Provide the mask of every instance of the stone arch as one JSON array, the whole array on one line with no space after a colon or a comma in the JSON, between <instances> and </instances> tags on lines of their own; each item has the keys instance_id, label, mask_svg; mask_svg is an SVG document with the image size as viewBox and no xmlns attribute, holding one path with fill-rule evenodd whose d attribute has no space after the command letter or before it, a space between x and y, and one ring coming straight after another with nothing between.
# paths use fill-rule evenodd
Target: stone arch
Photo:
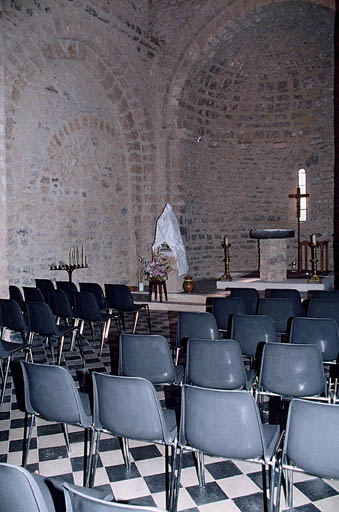
<instances>
[{"instance_id":1,"label":"stone arch","mask_svg":"<svg viewBox=\"0 0 339 512\"><path fill-rule=\"evenodd\" d=\"M299 134L290 134L286 128L286 138L288 142L286 151L280 151L279 158L275 157L267 179L264 171L268 166L258 169L257 162L269 164L269 153L260 141L261 133L255 133L254 143L246 138L246 129L243 137L229 133L224 134L230 138L221 141L220 148L217 149L218 141L205 139L204 144L197 144L194 120L190 126L190 107L191 109L191 119L197 119L204 107L200 107L198 100L200 94L199 87L207 89L206 98L209 91L213 97L213 91L204 86L204 82L196 79L199 77L198 70L203 69L204 65L208 69L212 62L213 48L217 48L219 41L229 41L222 32L227 30L227 24L224 20L234 20L234 25L241 23L238 19L241 14L255 11L252 3L241 2L244 10L231 10L237 2L233 2L201 31L195 30L195 36L193 42L187 46L176 41L176 46L179 56L172 70L173 81L169 81L162 105L164 136L170 140L170 144L164 143L164 147L168 147L168 153L171 164L170 168L173 175L174 190L176 176L180 176L182 194L177 196L175 205L182 215L181 224L187 245L190 265L193 265L193 273L201 271L204 264L204 254L208 253L209 267L215 259L215 266L212 270L211 276L218 272L216 255L219 247L217 225L222 226L223 219L227 219L227 223L232 230L241 258L254 268L254 253L250 255L248 240L249 226L245 225L247 220L272 223L272 227L282 227L277 224L287 218L290 223L295 222L295 205L290 203L283 204L282 194L276 203L280 206L274 209L274 214L271 214L267 206L261 204L259 196L253 192L251 197L247 195L247 185L254 190L259 181L263 185L261 191L268 205L271 191L269 182L275 183L280 172L292 178L286 182L288 187L291 182L292 192L294 189L293 164L301 158L308 162L314 175L314 182L319 179L325 188L331 186L331 164L330 137L324 138L328 142L326 150L322 153L321 157L325 163L326 171L319 177L315 175L320 173L317 167L318 152L312 148L313 141L311 136L312 130L306 128L298 141ZM243 207L236 209L231 196L241 198L244 205L247 201L257 205L258 214L251 212L254 216L249 216ZM274 145L274 138L284 133L284 128L280 132L273 128L270 134L269 147L275 150L284 147L283 143ZM312 11L314 22L318 9L311 8L311 4L324 8L324 2L316 2L306 1L301 4L305 11ZM329 239L331 229L330 225L331 209L331 204L325 221L320 229L325 237ZM225 188L219 186L224 179L227 183L227 176L222 167L229 172L230 180L229 197L225 193ZM326 28L329 27L331 16L326 2L325 9L321 9L327 22ZM325 200L322 206L318 200L317 218L324 218ZM286 2L277 2L261 1L254 7L263 7ZM186 107L188 123L181 123L180 114ZM254 25L254 17L244 16L248 22L246 26L247 30ZM236 233L236 221L242 216L241 232ZM246 181L239 179L250 169L251 174ZM234 150L234 159L238 158L239 168L229 156ZM245 164L246 153L255 164ZM232 170L232 164L239 172L238 180ZM220 181L216 183L213 191L213 179L217 175ZM256 70L251 67L250 76L256 76ZM219 106L213 110L213 105L209 110L213 116ZM230 114L220 108L219 115ZM314 185L313 198L319 193ZM284 192L283 197L288 197L288 191L283 187ZM226 203L233 205L230 214ZM232 48L234 56L239 45ZM253 261L245 260L248 253ZM209 169L208 180L206 180L206 169ZM265 132L263 136L264 141L269 135ZM224 147L230 152L223 154ZM287 1L284 12L288 11ZM299 126L292 122L291 127ZM210 201L211 208L209 210L208 197ZM246 125L245 113L243 125ZM275 165L278 160L281 167ZM185 51L180 53L183 46ZM288 214L284 215L287 207ZM258 148L258 155L254 152ZM181 34L187 33L184 29ZM198 277L207 277L202 274ZM322 137L317 137L320 142ZM303 236L308 236L306 231ZM312 33L308 30L308 36ZM187 104L183 105L187 98ZM217 203L218 208L213 207ZM313 139L317 139L316 134Z\"/></svg>"},{"instance_id":2,"label":"stone arch","mask_svg":"<svg viewBox=\"0 0 339 512\"><path fill-rule=\"evenodd\" d=\"M192 35L190 26L182 30L180 36L175 45L176 55L170 55L175 65L170 72L168 83L161 108L162 116L162 126L176 129L177 125L178 109L178 99L186 78L187 72L191 67L199 56L204 47L211 42L225 25L225 20L231 21L245 14L271 4L277 3L276 0L258 0L255 2L246 2L235 0L217 12L212 21L206 26L202 27ZM304 2L325 7L334 10L335 6L332 0L303 0ZM171 123L168 122L171 117ZM282 3L286 0L281 0Z\"/></svg>"},{"instance_id":3,"label":"stone arch","mask_svg":"<svg viewBox=\"0 0 339 512\"><path fill-rule=\"evenodd\" d=\"M144 174L154 172L150 165L144 172L144 164L141 156L144 144L149 146L150 138L149 134L145 129L141 134L142 126L149 125L150 118L145 107L135 96L129 82L124 77L126 70L126 63L122 62L120 51L116 48L114 54L114 71L107 66L99 42L86 40L86 25L91 25L91 19L79 24L69 19L49 15L40 15L41 38L37 43L33 36L35 27L32 23L27 23L20 35L22 40L13 41L10 55L13 86L10 93L11 104L10 115L7 119L7 148L10 154L12 132L15 121L16 107L27 84L38 69L45 66L47 62L60 59L64 60L81 61L91 77L101 77L100 84L106 92L106 96L114 107L122 137L126 159L125 166L128 172L130 217L130 225L129 229L132 247L137 243L136 233L142 218L141 214L145 207L138 188L138 177ZM54 151L53 144L57 146L60 141L60 133L56 132L53 136L48 148L48 152L51 157ZM137 255L130 254L130 274L134 275L137 262ZM108 123L102 120L105 131ZM79 121L75 118L74 123L75 129ZM139 238L138 243L142 246L143 240ZM138 119L134 115L134 111L138 111ZM29 64L27 60L27 51L30 57ZM131 100L134 104L132 109Z\"/></svg>"}]
</instances>

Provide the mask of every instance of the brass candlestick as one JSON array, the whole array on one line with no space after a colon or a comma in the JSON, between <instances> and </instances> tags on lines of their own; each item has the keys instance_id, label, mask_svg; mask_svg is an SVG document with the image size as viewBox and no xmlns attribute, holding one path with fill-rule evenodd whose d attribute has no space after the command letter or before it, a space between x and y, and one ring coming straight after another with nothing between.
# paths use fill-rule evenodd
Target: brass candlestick
<instances>
[{"instance_id":1,"label":"brass candlestick","mask_svg":"<svg viewBox=\"0 0 339 512\"><path fill-rule=\"evenodd\" d=\"M317 244L311 243L310 242L311 252L311 256L312 274L308 280L308 283L320 283L322 282L318 275L317 274Z\"/></svg>"},{"instance_id":2,"label":"brass candlestick","mask_svg":"<svg viewBox=\"0 0 339 512\"><path fill-rule=\"evenodd\" d=\"M224 281L232 281L232 277L230 273L230 264L229 249L231 246L231 244L229 244L224 241L223 245L224 249L224 260L223 260L225 264L225 273L221 276L219 280Z\"/></svg>"}]
</instances>

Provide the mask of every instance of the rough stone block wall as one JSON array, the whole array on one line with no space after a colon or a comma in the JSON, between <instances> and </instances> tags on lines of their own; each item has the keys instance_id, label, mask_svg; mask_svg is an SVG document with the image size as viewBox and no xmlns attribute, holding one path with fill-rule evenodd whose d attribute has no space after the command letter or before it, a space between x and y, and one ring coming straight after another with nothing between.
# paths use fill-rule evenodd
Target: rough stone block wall
<instances>
[{"instance_id":1,"label":"rough stone block wall","mask_svg":"<svg viewBox=\"0 0 339 512\"><path fill-rule=\"evenodd\" d=\"M32 284L35 277L67 279L66 272L50 272L48 266L68 261L69 247L84 245L89 268L74 273L75 281L122 282L136 282L137 254L146 251L152 242L154 217L159 205L153 204L156 197L153 189L155 153L154 138L156 107L154 100L154 68L159 50L158 42L150 35L147 25L147 6L145 1L79 1L72 3L63 0L43 1L5 1L2 14L5 87L4 107L6 118L6 155L8 222L8 250L9 276L11 283Z\"/></svg>"},{"instance_id":2,"label":"rough stone block wall","mask_svg":"<svg viewBox=\"0 0 339 512\"><path fill-rule=\"evenodd\" d=\"M254 269L257 264L256 244L247 236L252 227L295 227L295 202L287 197L296 189L297 168L306 167L310 197L308 221L302 227L302 239L317 231L320 239L331 239L333 207L333 8L334 0L296 1L247 0L118 0L6 0L2 2L0 50L0 156L1 187L0 274L5 291L9 280L12 284L32 284L35 277L67 279L66 273L49 271L49 265L68 260L69 247L84 244L90 269L77 272L74 279L136 283L137 255L149 256L156 222L167 200L176 211L186 245L191 272L195 278L213 276L223 271L221 240L226 233L231 241L231 269ZM288 261L296 258L296 245L288 241Z\"/></svg>"},{"instance_id":3,"label":"rough stone block wall","mask_svg":"<svg viewBox=\"0 0 339 512\"><path fill-rule=\"evenodd\" d=\"M224 235L228 235L231 242L231 269L246 270L257 268L257 244L249 238L250 228L296 228L296 203L287 197L297 189L297 169L306 168L309 198L308 205L308 219L301 227L301 239L308 239L313 232L332 246L333 220L333 36L334 11L313 3L291 1L281 2L232 2L227 6L217 3L178 3L166 2L166 13L181 9L181 33L186 35L189 26L191 39L183 34L177 44L181 44L180 62L167 93L159 84L159 94L164 96L164 124L175 141L171 188L181 220L189 257L190 271L197 277L216 276L223 270L221 241ZM163 15L156 18L160 39L172 53L168 58L170 63L176 42L166 30ZM295 239L288 241L288 264L297 259L297 245ZM166 69L159 63L165 81ZM214 8L215 20L209 16ZM180 200L176 192L181 189Z\"/></svg>"}]
</instances>

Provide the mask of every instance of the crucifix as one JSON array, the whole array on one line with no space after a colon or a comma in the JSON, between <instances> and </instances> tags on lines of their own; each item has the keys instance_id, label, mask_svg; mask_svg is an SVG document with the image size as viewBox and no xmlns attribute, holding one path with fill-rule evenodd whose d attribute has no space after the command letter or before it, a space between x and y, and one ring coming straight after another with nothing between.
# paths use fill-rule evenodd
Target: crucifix
<instances>
[{"instance_id":1,"label":"crucifix","mask_svg":"<svg viewBox=\"0 0 339 512\"><path fill-rule=\"evenodd\" d=\"M301 198L305 198L309 197L309 194L302 194L300 191L300 187L297 187L297 193L295 194L289 194L289 198L297 199L296 200L296 210L297 224L298 256L298 270L300 271L302 266L301 257L300 236L300 202Z\"/></svg>"}]
</instances>

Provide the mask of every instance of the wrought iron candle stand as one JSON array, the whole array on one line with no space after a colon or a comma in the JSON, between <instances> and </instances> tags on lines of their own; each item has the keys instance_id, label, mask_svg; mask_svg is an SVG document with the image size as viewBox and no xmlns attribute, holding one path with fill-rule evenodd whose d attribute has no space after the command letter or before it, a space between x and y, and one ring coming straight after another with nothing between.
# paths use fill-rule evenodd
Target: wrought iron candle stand
<instances>
[{"instance_id":1,"label":"wrought iron candle stand","mask_svg":"<svg viewBox=\"0 0 339 512\"><path fill-rule=\"evenodd\" d=\"M224 239L224 243L222 245L224 248L224 256L225 270L224 274L220 277L219 281L232 281L232 277L230 273L230 262L229 249L231 246L231 244L227 243Z\"/></svg>"},{"instance_id":2,"label":"wrought iron candle stand","mask_svg":"<svg viewBox=\"0 0 339 512\"><path fill-rule=\"evenodd\" d=\"M83 264L75 264L71 265L67 264L62 264L58 266L50 266L50 270L62 270L67 271L69 278L69 282L72 282L72 274L75 270L89 268L87 263Z\"/></svg>"},{"instance_id":3,"label":"wrought iron candle stand","mask_svg":"<svg viewBox=\"0 0 339 512\"><path fill-rule=\"evenodd\" d=\"M311 247L311 259L312 273L309 279L308 278L308 283L319 283L323 282L321 280L317 274L317 244L312 242L308 245Z\"/></svg>"}]
</instances>

